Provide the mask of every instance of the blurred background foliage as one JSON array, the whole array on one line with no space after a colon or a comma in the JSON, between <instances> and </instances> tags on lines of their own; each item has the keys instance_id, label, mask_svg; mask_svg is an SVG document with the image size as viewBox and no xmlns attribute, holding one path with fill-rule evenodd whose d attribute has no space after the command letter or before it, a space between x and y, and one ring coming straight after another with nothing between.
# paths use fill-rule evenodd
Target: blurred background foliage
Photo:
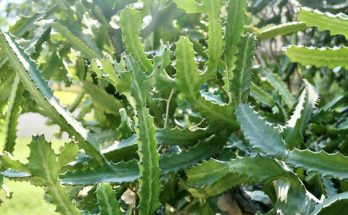
<instances>
[{"instance_id":1,"label":"blurred background foliage","mask_svg":"<svg viewBox=\"0 0 348 215\"><path fill-rule=\"evenodd\" d=\"M119 61L124 50L119 24L120 12L127 4L138 2L129 0L28 0L22 1L0 0L0 26L19 38L20 43L38 64L44 76L55 90L57 95L68 107L76 116L91 131L104 131L106 146L114 140L119 138L116 131L123 125L113 123L121 117L118 111L113 110L105 101L115 101L122 96L115 93L115 88L104 82L96 83L96 78L85 69L92 59L110 55ZM283 53L284 47L293 44L321 47L348 46L346 39L342 35L330 36L328 32L319 32L313 27L304 31L289 35L275 37L260 42L255 54L253 79L254 87L261 86L267 95L268 101L260 101L252 95L250 102L257 105L269 121L284 125L299 93L303 87L302 77L306 79L314 85L320 93L318 108L304 137L305 146L316 150L321 149L330 152L340 151L343 155L348 155L348 72L340 67L333 69L304 66L291 62ZM205 53L206 42L207 16L199 14L186 14L170 0L157 0L150 9L152 17L145 17L141 35L145 45L145 49L150 54L167 42L172 50L175 42L183 35L189 36L199 57L198 62L205 62L207 57ZM248 31L255 33L266 27L296 20L296 10L304 6L334 13L348 13L348 2L344 0L313 1L309 0L250 0L248 8ZM42 200L42 191L25 183L14 182L9 184L15 195L13 200L5 202L0 208L0 214L53 214L53 210ZM176 117L169 119L170 127L184 127L205 126L201 116L193 111L185 101L179 97L177 110L173 104L169 111ZM0 122L5 121L7 102L10 95L13 73L0 58ZM157 126L163 127L162 117L166 114L166 102L171 93L170 90L161 95L154 94L154 100L158 108L154 114ZM208 82L203 90L206 97L220 96L223 101L227 97L222 90L222 83L213 83ZM320 197L321 182L316 174L310 174L304 180L314 193ZM41 111L32 100L28 93L23 93L26 103L22 105L21 114ZM16 151L19 159L28 152L26 146L29 137L19 135ZM72 42L74 37L80 38L92 50L88 53L81 53L78 48L79 44ZM341 191L348 191L348 182L334 182L335 188ZM54 138L61 137L62 133L58 130L52 137L58 147L61 143ZM170 76L175 72L172 66L168 66L167 71ZM28 203L24 204L15 203L16 201ZM222 21L226 18L222 12ZM255 194L257 199L263 197Z\"/></svg>"}]
</instances>

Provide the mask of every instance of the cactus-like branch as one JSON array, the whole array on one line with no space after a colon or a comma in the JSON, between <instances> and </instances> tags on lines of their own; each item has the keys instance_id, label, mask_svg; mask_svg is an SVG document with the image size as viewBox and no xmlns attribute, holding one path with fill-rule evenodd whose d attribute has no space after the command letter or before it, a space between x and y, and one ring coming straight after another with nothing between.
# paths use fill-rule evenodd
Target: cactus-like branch
<instances>
[{"instance_id":1,"label":"cactus-like branch","mask_svg":"<svg viewBox=\"0 0 348 215\"><path fill-rule=\"evenodd\" d=\"M10 153L13 153L16 139L17 125L18 118L20 111L20 104L22 96L23 90L21 82L20 84L20 80L19 76L16 76L14 82L11 94L9 100L9 104L7 112L5 130L5 138L3 151L6 151Z\"/></svg>"},{"instance_id":2,"label":"cactus-like branch","mask_svg":"<svg viewBox=\"0 0 348 215\"><path fill-rule=\"evenodd\" d=\"M285 54L289 57L292 62L296 62L300 63L305 66L308 65L312 65L318 67L326 66L331 69L338 67L343 67L348 69L348 64L347 60L348 54L348 47L322 48L311 47L297 46L291 46L286 49Z\"/></svg>"},{"instance_id":3,"label":"cactus-like branch","mask_svg":"<svg viewBox=\"0 0 348 215\"><path fill-rule=\"evenodd\" d=\"M159 156L157 152L157 143L155 137L156 130L154 125L154 121L147 108L147 96L151 86L146 82L147 76L140 70L139 65L134 62L132 65L132 74L131 89L132 95L135 101L135 108L136 116L134 119L136 126L135 130L138 137L138 154L140 159L138 165L140 170L139 187L139 196L140 200L139 207L139 213L144 215L153 213L160 207L159 196L161 188L160 183L160 179Z\"/></svg>"},{"instance_id":4,"label":"cactus-like branch","mask_svg":"<svg viewBox=\"0 0 348 215\"><path fill-rule=\"evenodd\" d=\"M79 142L84 149L100 162L104 159L98 151L98 144L92 135L77 121L74 118L70 113L61 106L59 102L54 96L52 91L49 87L47 82L43 79L41 74L36 65L16 42L13 37L8 34L1 32L0 35L0 43L12 66L20 78L23 85L31 94L35 100L45 111L48 117L49 117L63 129Z\"/></svg>"},{"instance_id":5,"label":"cactus-like branch","mask_svg":"<svg viewBox=\"0 0 348 215\"><path fill-rule=\"evenodd\" d=\"M305 30L306 28L306 24L303 22L287 22L289 23L284 23L279 25L275 25L267 26L259 30L256 35L259 40L265 40L273 38L280 35L285 35L300 31Z\"/></svg>"},{"instance_id":6,"label":"cactus-like branch","mask_svg":"<svg viewBox=\"0 0 348 215\"><path fill-rule=\"evenodd\" d=\"M302 22L306 23L307 26L312 26L316 27L321 31L325 30L329 30L332 35L342 34L343 35L347 38L348 38L348 19L346 15L344 14L339 14L335 15L328 12L324 13L319 11L320 10L314 10L307 8L302 8L298 13L298 20Z\"/></svg>"},{"instance_id":7,"label":"cactus-like branch","mask_svg":"<svg viewBox=\"0 0 348 215\"><path fill-rule=\"evenodd\" d=\"M54 152L49 143L45 140L43 136L38 137L33 137L33 139L29 146L30 148L30 155L28 159L29 161L27 165L26 164L27 168L31 174L39 179L38 181L39 185L44 186L48 195L50 196L51 203L56 204L56 209L59 213L69 215L76 215L81 214L76 208L70 200L68 196L65 192L62 186L59 184L58 175L60 168L59 164L57 161L57 157Z\"/></svg>"},{"instance_id":8,"label":"cactus-like branch","mask_svg":"<svg viewBox=\"0 0 348 215\"><path fill-rule=\"evenodd\" d=\"M258 149L263 153L270 155L277 156L284 156L286 153L285 144L281 136L279 128L274 127L267 122L258 115L248 104L242 104L237 107L236 114L238 120L241 125L242 130L247 140L249 140L250 144L254 147Z\"/></svg>"}]
</instances>

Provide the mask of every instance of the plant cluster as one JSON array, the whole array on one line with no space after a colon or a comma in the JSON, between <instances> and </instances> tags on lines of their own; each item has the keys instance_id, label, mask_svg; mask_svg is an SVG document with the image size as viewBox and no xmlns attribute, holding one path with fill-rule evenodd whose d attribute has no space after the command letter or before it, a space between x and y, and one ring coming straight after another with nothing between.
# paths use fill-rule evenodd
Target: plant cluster
<instances>
[{"instance_id":1,"label":"plant cluster","mask_svg":"<svg viewBox=\"0 0 348 215\"><path fill-rule=\"evenodd\" d=\"M298 1L304 5L334 13L305 8L299 9L295 22L292 5L287 1L277 1L273 7L267 1L225 0L146 0L140 2L133 0L81 0L75 1L63 0L59 1L36 1L36 6L44 11L32 13L32 8L24 8L30 15L21 18L5 32L0 33L0 118L4 123L3 153L0 158L1 179L25 181L44 188L47 200L56 206L56 211L64 215L75 214L233 214L238 207L245 213L290 214L341 214L348 209L348 147L347 91L348 48L344 46L348 35L348 15L336 12L347 10L347 3L321 4L310 5L309 1ZM69 134L70 140L56 153L44 136L33 136L27 164L20 162L12 156L15 149L18 117L25 112L37 112L47 117L52 124L59 125L61 131ZM67 107L62 106L54 94L55 85L77 88L79 92L74 102ZM276 9L277 16L270 18L261 14ZM273 50L279 44L285 48L285 52ZM322 93L324 84L331 86ZM312 47L313 42L321 47Z\"/></svg>"}]
</instances>

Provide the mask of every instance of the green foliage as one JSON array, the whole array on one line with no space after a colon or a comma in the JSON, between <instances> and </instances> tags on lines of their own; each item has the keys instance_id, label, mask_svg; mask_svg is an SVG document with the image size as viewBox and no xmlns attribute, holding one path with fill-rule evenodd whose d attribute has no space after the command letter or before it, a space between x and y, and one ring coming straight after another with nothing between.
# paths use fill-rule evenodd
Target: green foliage
<instances>
[{"instance_id":1,"label":"green foliage","mask_svg":"<svg viewBox=\"0 0 348 215\"><path fill-rule=\"evenodd\" d=\"M236 111L236 115L244 134L253 146L258 149L262 152L271 155L277 156L277 155L281 156L285 156L285 145L283 141L280 133L279 128L274 127L266 122L264 119L260 118L250 106L243 104L238 106Z\"/></svg>"},{"instance_id":2,"label":"green foliage","mask_svg":"<svg viewBox=\"0 0 348 215\"><path fill-rule=\"evenodd\" d=\"M208 28L209 28L207 45L208 45L207 53L208 59L207 66L207 70L204 75L207 76L205 79L212 77L213 79L216 74L217 70L221 57L223 49L222 30L221 22L219 17L222 4L221 0L212 1L210 0L203 0L203 11L208 15L209 19L209 23Z\"/></svg>"},{"instance_id":3,"label":"green foliage","mask_svg":"<svg viewBox=\"0 0 348 215\"><path fill-rule=\"evenodd\" d=\"M330 13L323 13L317 10L312 10L307 8L303 8L298 12L297 16L299 21L305 22L307 26L316 27L321 31L325 30L329 30L332 35L342 34L346 37L348 36L348 32L347 30L348 24L348 20L346 16L347 15L342 14L334 15Z\"/></svg>"},{"instance_id":4,"label":"green foliage","mask_svg":"<svg viewBox=\"0 0 348 215\"><path fill-rule=\"evenodd\" d=\"M303 140L303 135L302 135L306 128L308 124L314 109L317 101L319 97L317 93L315 88L309 83L305 80L305 88L299 97L298 102L291 117L288 121L285 130L285 138L288 145L288 148L299 147Z\"/></svg>"},{"instance_id":5,"label":"green foliage","mask_svg":"<svg viewBox=\"0 0 348 215\"><path fill-rule=\"evenodd\" d=\"M139 32L141 27L141 16L139 12L133 9L126 9L124 10L123 10L120 16L120 24L125 44L126 44L127 50L134 58L134 59L140 63L141 67L142 70L147 72L148 73L152 71L152 67L151 62L147 57L144 51L144 48L142 44L139 36Z\"/></svg>"},{"instance_id":6,"label":"green foliage","mask_svg":"<svg viewBox=\"0 0 348 215\"><path fill-rule=\"evenodd\" d=\"M201 83L199 72L197 69L194 59L194 55L193 46L189 39L185 37L181 37L177 45L176 54L178 67L177 69L178 71L176 77L176 84L179 90L186 94L186 98L187 97L193 100L199 97L199 90Z\"/></svg>"},{"instance_id":7,"label":"green foliage","mask_svg":"<svg viewBox=\"0 0 348 215\"><path fill-rule=\"evenodd\" d=\"M250 88L250 96L251 96L256 100L260 101L261 103L270 107L272 107L274 104L274 100L271 95L270 95L260 87L255 84L251 83Z\"/></svg>"},{"instance_id":8,"label":"green foliage","mask_svg":"<svg viewBox=\"0 0 348 215\"><path fill-rule=\"evenodd\" d=\"M347 209L345 207L347 199L347 194L346 192L331 196L323 201L322 203L317 205L315 209L311 214L315 215L318 214L328 214L341 213L345 213Z\"/></svg>"},{"instance_id":9,"label":"green foliage","mask_svg":"<svg viewBox=\"0 0 348 215\"><path fill-rule=\"evenodd\" d=\"M51 202L56 205L56 209L58 213L71 215L76 214L81 214L76 208L70 200L63 188L59 183L58 176L59 171L61 167L54 152L50 146L46 141L42 135L38 137L34 137L30 145L29 145L31 153L28 159L30 161L26 164L26 168L30 173L31 175L35 177L35 184L39 184L41 186L45 186L46 191L49 196Z\"/></svg>"},{"instance_id":10,"label":"green foliage","mask_svg":"<svg viewBox=\"0 0 348 215\"><path fill-rule=\"evenodd\" d=\"M264 40L273 38L280 35L285 35L300 31L306 29L306 24L302 22L288 22L290 23L286 23L278 25L273 25L267 26L261 29L258 30L260 30L257 34L258 39L260 40Z\"/></svg>"},{"instance_id":11,"label":"green foliage","mask_svg":"<svg viewBox=\"0 0 348 215\"><path fill-rule=\"evenodd\" d=\"M9 153L13 153L16 139L17 126L17 122L20 110L20 104L22 96L23 90L18 76L16 76L14 82L14 86L12 89L11 94L9 100L9 106L7 112L6 122L5 129L5 137L4 146L3 150L9 152Z\"/></svg>"},{"instance_id":12,"label":"green foliage","mask_svg":"<svg viewBox=\"0 0 348 215\"><path fill-rule=\"evenodd\" d=\"M40 106L45 109L45 113L64 129L74 137L84 146L85 150L94 155L100 162L101 160L100 155L96 149L98 147L95 141L89 137L88 131L81 126L71 115L71 114L64 109L53 95L52 91L42 77L40 72L37 68L36 65L23 50L18 45L11 36L5 33L1 32L0 39L1 44L12 66L18 74L25 88L29 91Z\"/></svg>"},{"instance_id":13,"label":"green foliage","mask_svg":"<svg viewBox=\"0 0 348 215\"><path fill-rule=\"evenodd\" d=\"M6 196L11 197L5 184L8 180L28 182L45 190L47 201L55 206L59 214L229 214L229 205L235 205L236 210L252 214L331 214L344 212L347 207L348 149L347 135L348 85L346 54L347 19L345 14L333 15L327 12L301 8L298 14L298 21L294 21L292 4L288 1L271 1L221 0L185 0L137 1L133 0L55 1L40 0L35 2L41 10L40 14L25 1L21 6L7 10L26 14L0 35L0 129L4 136L3 152L0 156L0 185ZM43 136L34 136L29 146L30 153L27 164L20 162L27 157L18 156L17 125L21 115L32 112L44 115L50 124L59 125L58 138L66 131L71 140L55 151ZM61 93L56 91L73 91L77 98L65 108L54 95ZM346 7L335 3L312 5L337 13ZM303 46L292 45L297 41L305 41ZM288 45L284 56L281 50ZM305 5L310 5L306 0L300 0ZM307 48L315 45L322 48ZM300 34L295 32L307 30Z\"/></svg>"},{"instance_id":14,"label":"green foliage","mask_svg":"<svg viewBox=\"0 0 348 215\"><path fill-rule=\"evenodd\" d=\"M236 104L242 103L246 102L249 94L250 89L251 75L251 70L254 50L256 46L256 40L254 36L247 34L241 40L239 47L239 58L237 59L236 66L233 79L230 84L231 89L233 98Z\"/></svg>"},{"instance_id":15,"label":"green foliage","mask_svg":"<svg viewBox=\"0 0 348 215\"><path fill-rule=\"evenodd\" d=\"M242 35L244 32L244 21L245 13L246 1L242 0L243 1L238 1L230 0L228 6L228 11L226 27L226 33L224 38L225 42L225 52L227 64L229 68L233 70L234 68L234 64L237 58L236 56L238 52L238 47L241 40Z\"/></svg>"},{"instance_id":16,"label":"green foliage","mask_svg":"<svg viewBox=\"0 0 348 215\"><path fill-rule=\"evenodd\" d=\"M338 153L334 154L327 154L325 151L317 152L294 150L289 153L287 162L297 167L302 167L309 171L315 171L319 172L324 176L328 176L335 177L341 179L346 179L347 175L346 174L347 172L345 168L348 161L348 158Z\"/></svg>"},{"instance_id":17,"label":"green foliage","mask_svg":"<svg viewBox=\"0 0 348 215\"><path fill-rule=\"evenodd\" d=\"M285 171L275 160L261 157L260 155L255 157L241 158L233 159L226 162L220 162L213 160L211 160L201 165L188 170L187 173L189 182L197 186L205 185L208 188L205 188L207 193L214 193L218 190L226 190L241 183L250 184L257 182L266 184L278 179L283 179L287 182L283 182L283 188L279 187L275 184L275 189L286 189L286 193L287 197L283 196L285 190L277 192L277 201L278 206L277 210L287 214L296 211L305 214L311 210L311 202L304 192L305 188L297 178L290 172ZM224 176L227 176L231 182L227 183ZM282 205L282 201L287 201L283 198L288 198L287 203ZM191 192L198 192L191 188ZM222 179L224 183L219 182L217 181ZM272 169L272 171L267 171L267 169ZM282 184L280 180L276 182ZM215 185L209 186L215 182Z\"/></svg>"},{"instance_id":18,"label":"green foliage","mask_svg":"<svg viewBox=\"0 0 348 215\"><path fill-rule=\"evenodd\" d=\"M61 177L61 183L68 185L88 185L100 183L117 183L132 182L139 177L139 170L137 167L136 162L137 161L133 160L128 162L122 162L105 167L100 168L96 168L92 170L86 171L82 170L78 170L73 172L69 172Z\"/></svg>"},{"instance_id":19,"label":"green foliage","mask_svg":"<svg viewBox=\"0 0 348 215\"><path fill-rule=\"evenodd\" d=\"M64 36L71 45L77 50L83 53L83 55L91 59L92 59L96 58L100 56L100 54L96 52L96 51L92 49L72 33L67 27L63 26L58 23L47 24Z\"/></svg>"},{"instance_id":20,"label":"green foliage","mask_svg":"<svg viewBox=\"0 0 348 215\"><path fill-rule=\"evenodd\" d=\"M174 0L178 8L182 9L187 13L198 13L202 12L202 6L199 4L194 0Z\"/></svg>"},{"instance_id":21,"label":"green foliage","mask_svg":"<svg viewBox=\"0 0 348 215\"><path fill-rule=\"evenodd\" d=\"M322 48L293 46L287 49L286 54L293 62L298 62L304 65L313 65L319 67L326 66L332 69L339 66L343 67L347 69L348 66L345 59L348 54L347 47ZM319 11L315 10L307 9L301 9L298 14L298 19L303 22L308 26L315 26L321 31L325 30L329 30L330 34L334 35L341 34L347 37L348 33L347 29L348 21L346 15L342 14L334 15L330 13L323 13Z\"/></svg>"},{"instance_id":22,"label":"green foliage","mask_svg":"<svg viewBox=\"0 0 348 215\"><path fill-rule=\"evenodd\" d=\"M237 1L239 0L230 0L227 8L228 12L226 24L226 32L224 37L225 49L224 51L226 64L227 68L224 75L225 76L224 81L225 86L224 87L226 92L230 93L230 82L234 76L233 72L235 68L235 64L237 59L238 50L241 39L244 32L244 24L245 14L246 0Z\"/></svg>"},{"instance_id":23,"label":"green foliage","mask_svg":"<svg viewBox=\"0 0 348 215\"><path fill-rule=\"evenodd\" d=\"M111 165L111 167L83 170L78 170L73 172L69 172L61 176L61 181L63 184L78 185L88 185L100 183L119 183L132 182L139 177L139 168L137 168L136 161L132 160L127 162L121 162ZM166 155L160 158L159 162L159 166L163 173L174 173L196 164L213 156L218 153L219 150L221 150L222 146L225 142L219 138L213 138L207 142L203 142L196 145L180 153L174 154ZM210 145L218 143L218 145L211 149ZM114 149L114 151L121 151L121 149Z\"/></svg>"},{"instance_id":24,"label":"green foliage","mask_svg":"<svg viewBox=\"0 0 348 215\"><path fill-rule=\"evenodd\" d=\"M120 206L118 202L115 198L115 194L110 184L99 184L97 188L97 192L98 202L100 210L100 214L103 215L119 215L123 214L121 210L120 211Z\"/></svg>"},{"instance_id":25,"label":"green foliage","mask_svg":"<svg viewBox=\"0 0 348 215\"><path fill-rule=\"evenodd\" d=\"M150 89L150 85L146 82L147 78L145 74L141 72L139 66L134 62L132 65L132 78L131 89L135 102L135 109L136 115L134 120L136 124L136 129L135 130L138 137L138 149L139 161L138 165L140 170L139 191L139 199L140 197L139 210L139 214L150 214L155 212L160 205L159 200L160 188L161 190L160 181L160 169L158 164L159 160L159 156L157 152L157 145L155 137L155 130L154 121L147 108L147 93Z\"/></svg>"},{"instance_id":26,"label":"green foliage","mask_svg":"<svg viewBox=\"0 0 348 215\"><path fill-rule=\"evenodd\" d=\"M326 66L332 69L336 67L341 66L348 69L348 66L345 59L348 55L348 48L345 47L327 48L303 47L299 46L292 46L287 49L286 54L293 62L298 62L304 65L313 65L319 67Z\"/></svg>"},{"instance_id":27,"label":"green foliage","mask_svg":"<svg viewBox=\"0 0 348 215\"><path fill-rule=\"evenodd\" d=\"M285 84L282 80L280 76L276 73L272 73L268 71L262 70L261 73L266 79L266 80L283 98L285 103L288 107L292 107L295 103L295 99Z\"/></svg>"},{"instance_id":28,"label":"green foliage","mask_svg":"<svg viewBox=\"0 0 348 215\"><path fill-rule=\"evenodd\" d=\"M207 119L213 122L219 120L224 121L226 125L232 126L236 126L232 119L234 118L232 114L234 108L230 105L222 105L214 104L208 101L201 97L199 89L202 83L202 79L196 66L194 59L194 55L192 43L187 39L189 38L181 37L177 45L176 53L177 61L178 66L177 67L176 84L179 91L185 95L185 96L191 103L194 108L206 115Z\"/></svg>"}]
</instances>

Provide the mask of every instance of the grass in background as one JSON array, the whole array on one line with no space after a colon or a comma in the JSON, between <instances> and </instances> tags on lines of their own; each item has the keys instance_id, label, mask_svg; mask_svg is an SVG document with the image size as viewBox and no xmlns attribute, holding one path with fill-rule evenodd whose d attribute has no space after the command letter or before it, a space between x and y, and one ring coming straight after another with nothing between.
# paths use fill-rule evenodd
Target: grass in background
<instances>
[{"instance_id":1,"label":"grass in background","mask_svg":"<svg viewBox=\"0 0 348 215\"><path fill-rule=\"evenodd\" d=\"M68 105L73 103L77 95L77 93L76 92L64 91L54 91L54 95L58 98L59 98L61 104Z\"/></svg>"},{"instance_id":2,"label":"grass in background","mask_svg":"<svg viewBox=\"0 0 348 215\"><path fill-rule=\"evenodd\" d=\"M44 199L44 191L42 188L33 186L26 182L16 182L5 180L5 183L9 188L13 194L12 198L4 200L0 207L0 214L9 215L20 215L18 214L27 215L32 215L30 214L39 215L57 215L59 214L54 212L55 206L47 203Z\"/></svg>"}]
</instances>

